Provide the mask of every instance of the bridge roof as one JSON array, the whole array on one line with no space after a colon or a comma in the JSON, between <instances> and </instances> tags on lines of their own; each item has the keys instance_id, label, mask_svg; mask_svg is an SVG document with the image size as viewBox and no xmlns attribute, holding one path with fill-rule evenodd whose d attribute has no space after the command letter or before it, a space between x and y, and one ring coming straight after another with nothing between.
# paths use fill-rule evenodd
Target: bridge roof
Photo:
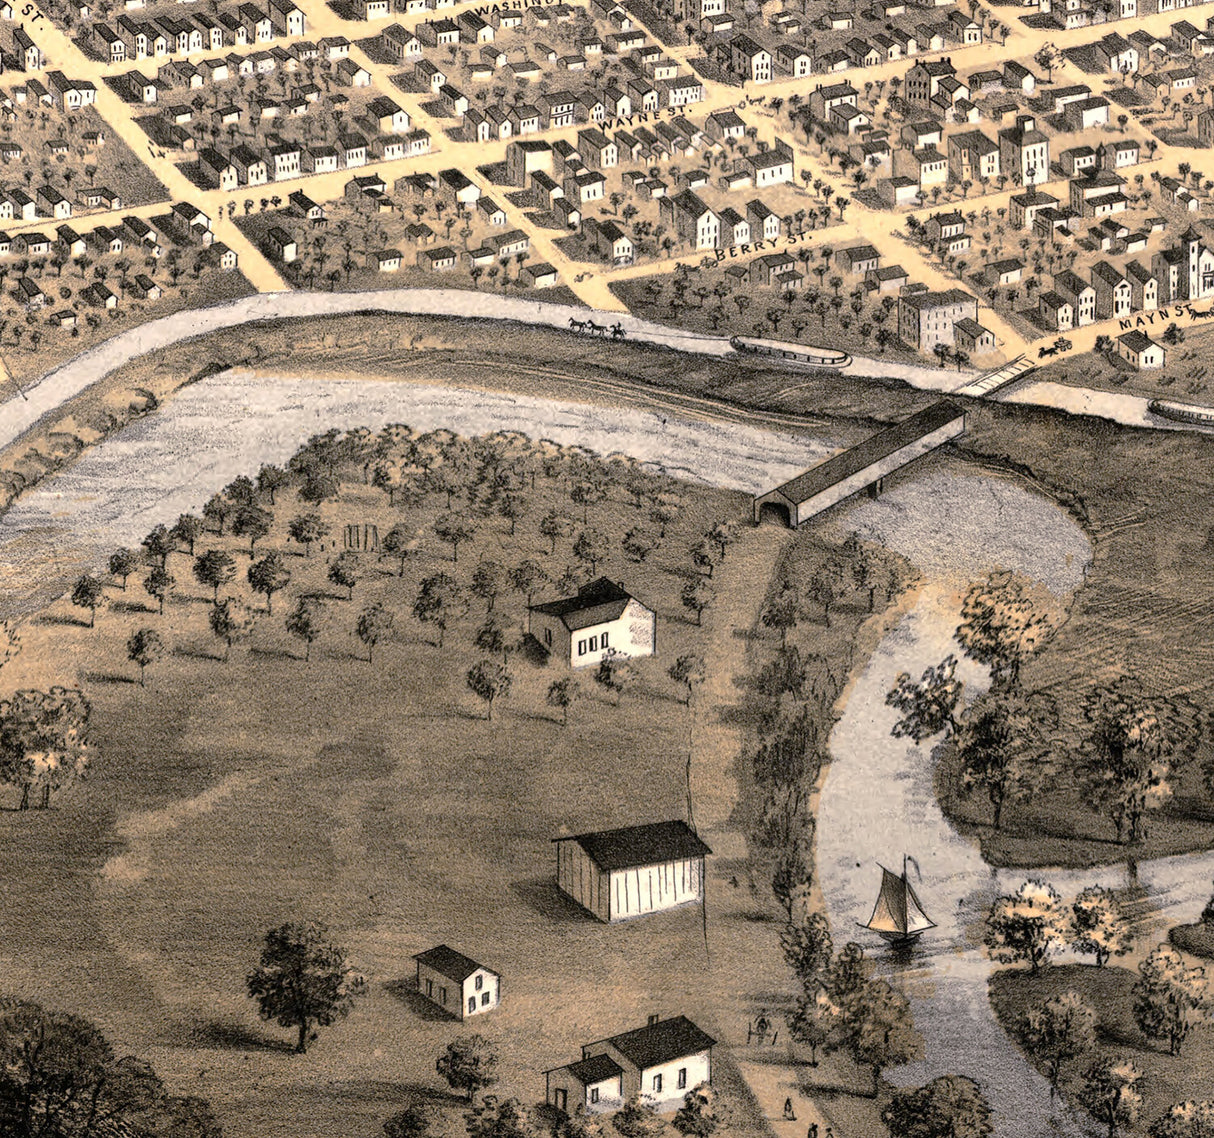
<instances>
[{"instance_id":1,"label":"bridge roof","mask_svg":"<svg viewBox=\"0 0 1214 1138\"><path fill-rule=\"evenodd\" d=\"M796 504L807 501L847 478L878 462L918 439L939 429L964 414L961 406L943 399L931 405L903 422L871 436L851 448L820 463L778 487L774 491Z\"/></svg>"}]
</instances>

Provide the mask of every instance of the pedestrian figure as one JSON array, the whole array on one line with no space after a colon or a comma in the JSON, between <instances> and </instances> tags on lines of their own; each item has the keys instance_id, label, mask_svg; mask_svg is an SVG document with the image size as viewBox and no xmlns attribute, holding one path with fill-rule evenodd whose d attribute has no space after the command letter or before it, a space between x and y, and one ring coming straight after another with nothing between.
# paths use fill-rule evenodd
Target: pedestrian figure
<instances>
[{"instance_id":1,"label":"pedestrian figure","mask_svg":"<svg viewBox=\"0 0 1214 1138\"><path fill-rule=\"evenodd\" d=\"M786 1098L783 1114L785 1120L794 1121L796 1118L791 1100L791 1098Z\"/></svg>"},{"instance_id":2,"label":"pedestrian figure","mask_svg":"<svg viewBox=\"0 0 1214 1138\"><path fill-rule=\"evenodd\" d=\"M819 1128L818 1123L814 1122L808 1127L807 1138L819 1138Z\"/></svg>"}]
</instances>

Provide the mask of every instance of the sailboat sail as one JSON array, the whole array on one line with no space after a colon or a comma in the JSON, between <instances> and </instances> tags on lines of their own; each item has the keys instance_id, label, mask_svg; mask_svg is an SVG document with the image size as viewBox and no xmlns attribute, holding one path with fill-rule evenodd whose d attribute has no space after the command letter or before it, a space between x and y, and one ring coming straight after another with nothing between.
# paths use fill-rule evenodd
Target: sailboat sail
<instances>
[{"instance_id":1,"label":"sailboat sail","mask_svg":"<svg viewBox=\"0 0 1214 1138\"><path fill-rule=\"evenodd\" d=\"M936 926L927 916L917 896L905 875L900 876L882 867L883 875L881 889L872 914L865 926L875 932L903 937L916 935Z\"/></svg>"}]
</instances>

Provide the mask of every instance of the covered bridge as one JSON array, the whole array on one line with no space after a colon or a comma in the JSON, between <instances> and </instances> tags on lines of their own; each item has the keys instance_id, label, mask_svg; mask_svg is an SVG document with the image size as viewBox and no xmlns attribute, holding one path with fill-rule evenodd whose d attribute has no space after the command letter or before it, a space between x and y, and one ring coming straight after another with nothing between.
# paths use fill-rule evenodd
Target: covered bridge
<instances>
[{"instance_id":1,"label":"covered bridge","mask_svg":"<svg viewBox=\"0 0 1214 1138\"><path fill-rule=\"evenodd\" d=\"M946 400L934 404L901 423L875 434L852 448L830 458L770 491L755 497L753 505L755 522L774 516L789 526L797 526L865 488L880 491L885 477L963 433L966 425L964 409Z\"/></svg>"}]
</instances>

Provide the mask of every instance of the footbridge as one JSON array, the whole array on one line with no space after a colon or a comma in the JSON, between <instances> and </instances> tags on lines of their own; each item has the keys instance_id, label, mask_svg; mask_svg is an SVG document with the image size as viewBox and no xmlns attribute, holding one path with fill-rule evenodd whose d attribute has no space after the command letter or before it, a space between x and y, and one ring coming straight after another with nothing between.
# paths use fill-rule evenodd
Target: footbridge
<instances>
[{"instance_id":1,"label":"footbridge","mask_svg":"<svg viewBox=\"0 0 1214 1138\"><path fill-rule=\"evenodd\" d=\"M798 526L863 489L875 495L883 488L884 478L964 433L966 426L965 411L958 405L946 400L933 404L905 421L878 433L849 449L828 459L768 492L755 496L753 503L755 523L769 517L791 526Z\"/></svg>"}]
</instances>

